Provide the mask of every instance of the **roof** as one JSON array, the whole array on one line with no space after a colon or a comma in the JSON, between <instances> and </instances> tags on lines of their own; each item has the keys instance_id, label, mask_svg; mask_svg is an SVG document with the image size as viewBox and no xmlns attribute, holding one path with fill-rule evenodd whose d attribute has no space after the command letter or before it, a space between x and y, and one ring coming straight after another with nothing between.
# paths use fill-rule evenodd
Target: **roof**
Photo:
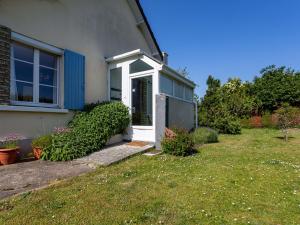
<instances>
[{"instance_id":1,"label":"roof","mask_svg":"<svg viewBox=\"0 0 300 225\"><path fill-rule=\"evenodd\" d=\"M157 41L149 23L142 7L139 1L140 0L127 0L135 16L137 21L137 25L141 30L147 41L150 42L150 48L152 48L153 54L153 56L155 56L160 60L162 61L163 59L163 55L159 45ZM155 47L155 52L154 50Z\"/></svg>"},{"instance_id":2,"label":"roof","mask_svg":"<svg viewBox=\"0 0 300 225\"><path fill-rule=\"evenodd\" d=\"M143 17L147 27L149 30L151 37L152 37L155 44L159 52L159 54L161 58L161 60L163 59L163 55L159 45L157 41L153 32L149 23L142 7L139 1L140 0L136 0L136 2L141 13Z\"/></svg>"},{"instance_id":3,"label":"roof","mask_svg":"<svg viewBox=\"0 0 300 225\"><path fill-rule=\"evenodd\" d=\"M196 86L196 84L191 80L183 76L182 74L165 64L161 61L157 59L143 51L139 49L136 50L115 56L106 59L106 62L111 63L112 63L126 59L130 58L131 57L145 56L151 59L161 66L160 67L159 71L160 71L168 75L173 78L182 82L193 88L197 87Z\"/></svg>"}]
</instances>

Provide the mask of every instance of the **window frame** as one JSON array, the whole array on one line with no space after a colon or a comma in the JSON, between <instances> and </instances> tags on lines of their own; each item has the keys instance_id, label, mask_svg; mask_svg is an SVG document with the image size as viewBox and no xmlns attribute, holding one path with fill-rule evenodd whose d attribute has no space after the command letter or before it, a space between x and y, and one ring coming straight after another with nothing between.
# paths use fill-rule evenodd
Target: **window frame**
<instances>
[{"instance_id":1,"label":"window frame","mask_svg":"<svg viewBox=\"0 0 300 225\"><path fill-rule=\"evenodd\" d=\"M109 100L112 101L121 101L122 103L123 93L123 70L122 66L118 66L120 67L113 67L108 69L108 75L109 75L108 80L108 84ZM113 98L111 95L111 71L115 69L120 69L121 71L121 91L120 89L121 94L121 98L117 100L118 99Z\"/></svg>"},{"instance_id":2,"label":"window frame","mask_svg":"<svg viewBox=\"0 0 300 225\"><path fill-rule=\"evenodd\" d=\"M31 106L35 107L54 108L59 108L60 104L60 86L61 72L60 68L62 51L53 52L54 47L18 34L14 34L18 37L13 39L13 43L24 45L33 48L34 52L33 59L33 101L31 102L14 100L12 99L15 95L13 87L16 83L16 80L14 80L14 73L13 75L15 69L13 67L15 58L13 58L13 44L11 46L11 54L10 59L11 65L10 80L10 87L11 91L10 96L10 101L12 105L21 106ZM55 55L56 59L56 69L52 68L50 69L56 70L56 86L49 85L49 87L57 88L56 89L56 103L43 103L39 102L39 96L40 83L39 79L40 73L40 51ZM49 68L47 67L42 65L43 68ZM41 86L47 86L46 84ZM47 50L47 45L49 47ZM41 45L41 48L38 46ZM12 83L15 82L15 84Z\"/></svg>"}]
</instances>

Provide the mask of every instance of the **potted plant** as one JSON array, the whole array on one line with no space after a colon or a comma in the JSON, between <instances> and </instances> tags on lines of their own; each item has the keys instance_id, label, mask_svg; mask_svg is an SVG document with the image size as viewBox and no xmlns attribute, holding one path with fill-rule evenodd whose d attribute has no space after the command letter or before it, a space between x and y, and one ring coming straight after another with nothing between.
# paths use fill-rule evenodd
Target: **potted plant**
<instances>
[{"instance_id":1,"label":"potted plant","mask_svg":"<svg viewBox=\"0 0 300 225\"><path fill-rule=\"evenodd\" d=\"M11 164L15 162L18 154L19 148L18 143L19 141L24 139L24 137L20 135L16 134L11 134L6 136L5 136L2 138L0 138L0 163L4 165L6 165Z\"/></svg>"},{"instance_id":2,"label":"potted plant","mask_svg":"<svg viewBox=\"0 0 300 225\"><path fill-rule=\"evenodd\" d=\"M45 136L41 136L33 140L31 145L32 145L33 152L34 156L36 159L40 159L42 154L43 150L51 145L52 137L51 135L43 135Z\"/></svg>"}]
</instances>

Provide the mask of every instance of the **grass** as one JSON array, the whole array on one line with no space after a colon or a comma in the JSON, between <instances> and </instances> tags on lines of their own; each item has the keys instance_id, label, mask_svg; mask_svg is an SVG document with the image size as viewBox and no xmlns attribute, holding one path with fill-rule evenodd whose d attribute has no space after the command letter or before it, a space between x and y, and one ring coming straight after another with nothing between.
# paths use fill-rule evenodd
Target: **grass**
<instances>
[{"instance_id":1,"label":"grass","mask_svg":"<svg viewBox=\"0 0 300 225\"><path fill-rule=\"evenodd\" d=\"M300 130L294 130L293 138L286 144L280 137L280 132L272 129L243 130L243 134L237 136L221 135L219 143L201 146L198 154L184 158L161 155L153 157L138 156L116 165L98 169L94 172L71 180L59 183L46 189L22 195L0 203L0 224L145 224L238 224L249 224L300 225Z\"/></svg>"}]
</instances>

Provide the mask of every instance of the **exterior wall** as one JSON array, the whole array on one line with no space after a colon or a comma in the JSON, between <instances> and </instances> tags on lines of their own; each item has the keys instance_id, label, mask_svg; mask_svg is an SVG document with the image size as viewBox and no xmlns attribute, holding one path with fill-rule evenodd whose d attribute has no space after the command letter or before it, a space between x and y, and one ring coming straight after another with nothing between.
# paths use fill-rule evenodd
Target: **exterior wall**
<instances>
[{"instance_id":1,"label":"exterior wall","mask_svg":"<svg viewBox=\"0 0 300 225\"><path fill-rule=\"evenodd\" d=\"M27 139L33 138L37 136L47 134L53 131L53 127L60 127L65 126L67 121L71 119L73 115L72 113L51 113L29 112L17 112L9 111L11 112L0 111L0 136L2 136L11 133L16 133L24 135Z\"/></svg>"},{"instance_id":2,"label":"exterior wall","mask_svg":"<svg viewBox=\"0 0 300 225\"><path fill-rule=\"evenodd\" d=\"M13 31L29 37L63 49L70 49L86 56L86 76L85 99L86 103L100 101L108 100L107 73L107 64L104 58L137 49L150 53L150 49L144 37L137 27L135 18L126 0L91 0L87 1L77 0L47 0L43 1L39 0L0 0L0 24L8 27ZM72 113L63 114L49 113L21 112L12 112L0 110L0 136L10 132L18 132L30 138L51 130L56 126L64 126L71 117ZM60 98L63 98L63 77L62 75L60 86L61 90L61 94Z\"/></svg>"},{"instance_id":3,"label":"exterior wall","mask_svg":"<svg viewBox=\"0 0 300 225\"><path fill-rule=\"evenodd\" d=\"M136 26L137 22L126 0L91 0L87 1L77 0L49 0L45 1L35 0L2 0L0 7L0 18L1 24L10 28L14 31L28 36L60 48L73 50L86 56L86 102L94 102L98 100L102 101L107 99L107 83L106 79L107 65L104 58L107 57L131 51L139 48L150 53L150 50L142 34Z\"/></svg>"},{"instance_id":4,"label":"exterior wall","mask_svg":"<svg viewBox=\"0 0 300 225\"><path fill-rule=\"evenodd\" d=\"M168 127L173 128L183 128L189 130L193 129L195 126L195 107L194 103L189 102L177 99L172 97L168 97L168 123Z\"/></svg>"}]
</instances>

